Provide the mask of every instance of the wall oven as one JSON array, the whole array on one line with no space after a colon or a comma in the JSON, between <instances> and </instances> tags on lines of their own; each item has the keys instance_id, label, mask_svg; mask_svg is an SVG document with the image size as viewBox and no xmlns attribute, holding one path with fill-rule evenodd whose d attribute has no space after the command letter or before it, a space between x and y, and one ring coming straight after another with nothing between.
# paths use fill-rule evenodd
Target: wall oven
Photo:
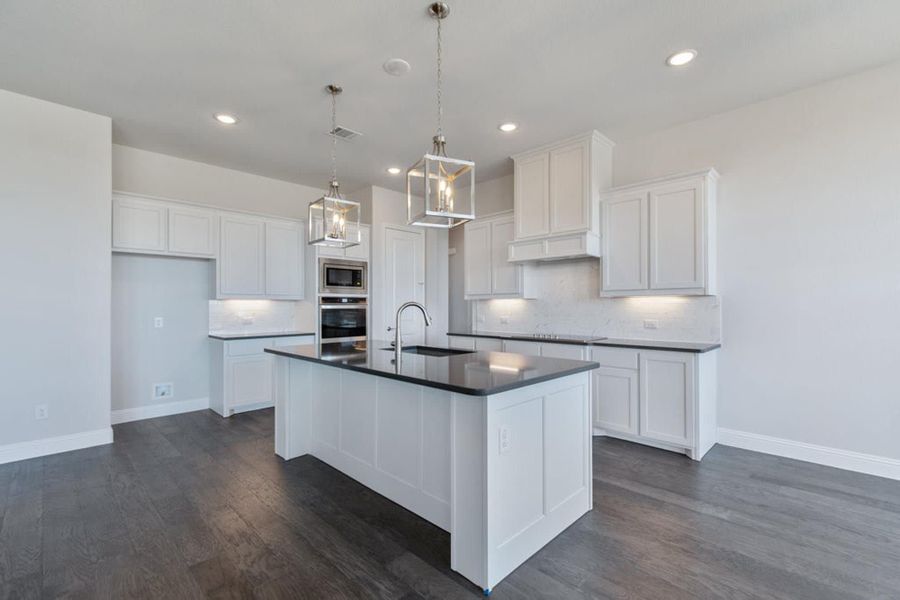
<instances>
[{"instance_id":1,"label":"wall oven","mask_svg":"<svg viewBox=\"0 0 900 600\"><path fill-rule=\"evenodd\" d=\"M319 258L319 294L367 294L367 263L363 262L329 258Z\"/></svg>"},{"instance_id":2,"label":"wall oven","mask_svg":"<svg viewBox=\"0 0 900 600\"><path fill-rule=\"evenodd\" d=\"M326 297L322 296L319 304L320 314L320 342L324 343L344 341L356 341L365 340L367 336L367 305L366 298L354 297Z\"/></svg>"}]
</instances>

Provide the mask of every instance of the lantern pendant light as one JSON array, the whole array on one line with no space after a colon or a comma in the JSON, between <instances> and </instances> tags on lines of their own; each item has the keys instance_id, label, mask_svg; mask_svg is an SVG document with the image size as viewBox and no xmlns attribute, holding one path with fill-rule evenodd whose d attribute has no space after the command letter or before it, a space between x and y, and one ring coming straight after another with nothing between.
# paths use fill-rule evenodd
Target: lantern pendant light
<instances>
[{"instance_id":1,"label":"lantern pendant light","mask_svg":"<svg viewBox=\"0 0 900 600\"><path fill-rule=\"evenodd\" d=\"M359 203L342 197L337 179L336 157L337 131L336 114L336 97L343 92L340 86L332 84L326 87L326 91L332 96L332 114L331 125L332 149L331 153L332 175L328 189L322 197L308 205L308 244L312 245L344 248L360 244L360 229L359 225L360 209Z\"/></svg>"},{"instance_id":2,"label":"lantern pendant light","mask_svg":"<svg viewBox=\"0 0 900 600\"><path fill-rule=\"evenodd\" d=\"M407 170L407 212L408 224L449 229L475 218L474 189L475 165L472 161L448 157L446 153L446 141L443 134L442 83L442 48L441 23L449 15L450 9L445 2L435 2L428 7L429 13L437 22L437 134L433 138L432 153L427 153L414 165Z\"/></svg>"}]
</instances>

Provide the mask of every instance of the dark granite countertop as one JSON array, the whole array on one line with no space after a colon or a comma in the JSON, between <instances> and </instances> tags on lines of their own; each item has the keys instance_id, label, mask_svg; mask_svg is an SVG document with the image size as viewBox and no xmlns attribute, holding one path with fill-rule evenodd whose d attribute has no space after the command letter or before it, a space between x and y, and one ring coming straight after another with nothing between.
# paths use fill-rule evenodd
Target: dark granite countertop
<instances>
[{"instance_id":1,"label":"dark granite countertop","mask_svg":"<svg viewBox=\"0 0 900 600\"><path fill-rule=\"evenodd\" d=\"M610 338L599 336L559 335L553 335L549 337L543 334L537 335L533 334L498 332L473 332L455 331L446 334L450 336L489 338L564 344L621 347L641 349L664 350L698 353L703 353L720 348L721 344L717 342L700 342L662 341L642 339Z\"/></svg>"},{"instance_id":2,"label":"dark granite countertop","mask_svg":"<svg viewBox=\"0 0 900 600\"><path fill-rule=\"evenodd\" d=\"M281 332L264 332L242 333L209 333L208 337L212 339L228 341L235 340L254 339L284 337L305 336L314 336L315 332L293 331Z\"/></svg>"},{"instance_id":3,"label":"dark granite countertop","mask_svg":"<svg viewBox=\"0 0 900 600\"><path fill-rule=\"evenodd\" d=\"M314 362L468 395L487 396L586 371L599 367L595 362L528 356L514 353L492 352L470 352L441 357L402 353L399 367L394 361L394 352L388 341L368 340L368 348L366 342L333 343L267 348L266 352L281 356Z\"/></svg>"}]
</instances>

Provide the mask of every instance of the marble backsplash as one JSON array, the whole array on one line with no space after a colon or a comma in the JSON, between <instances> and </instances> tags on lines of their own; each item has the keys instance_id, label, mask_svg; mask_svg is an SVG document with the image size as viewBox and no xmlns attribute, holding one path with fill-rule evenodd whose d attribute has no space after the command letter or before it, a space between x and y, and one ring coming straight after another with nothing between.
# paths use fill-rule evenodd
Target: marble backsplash
<instances>
[{"instance_id":1,"label":"marble backsplash","mask_svg":"<svg viewBox=\"0 0 900 600\"><path fill-rule=\"evenodd\" d=\"M663 296L655 297L599 298L600 261L592 259L581 260L542 263L526 266L529 287L536 291L537 299L490 300L474 302L474 330L492 332L551 333L679 341L721 341L721 319L720 298L711 296L697 297ZM645 329L645 320L657 321L657 329Z\"/></svg>"},{"instance_id":2,"label":"marble backsplash","mask_svg":"<svg viewBox=\"0 0 900 600\"><path fill-rule=\"evenodd\" d=\"M209 300L209 331L224 333L282 332L289 331L315 331L315 306L309 302L262 300Z\"/></svg>"}]
</instances>

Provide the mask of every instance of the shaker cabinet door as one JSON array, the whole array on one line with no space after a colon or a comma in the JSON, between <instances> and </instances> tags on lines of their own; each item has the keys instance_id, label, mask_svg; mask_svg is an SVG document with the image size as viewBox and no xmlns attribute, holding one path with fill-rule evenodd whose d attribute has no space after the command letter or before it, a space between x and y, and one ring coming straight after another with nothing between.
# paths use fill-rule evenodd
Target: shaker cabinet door
<instances>
[{"instance_id":1,"label":"shaker cabinet door","mask_svg":"<svg viewBox=\"0 0 900 600\"><path fill-rule=\"evenodd\" d=\"M601 263L603 292L648 290L648 194L644 191L637 191L606 200L603 204L603 242L604 248Z\"/></svg>"},{"instance_id":2,"label":"shaker cabinet door","mask_svg":"<svg viewBox=\"0 0 900 600\"><path fill-rule=\"evenodd\" d=\"M693 443L693 404L694 400L693 355L679 352L642 351L640 355L640 436L662 442L688 447Z\"/></svg>"},{"instance_id":3,"label":"shaker cabinet door","mask_svg":"<svg viewBox=\"0 0 900 600\"><path fill-rule=\"evenodd\" d=\"M221 298L265 295L265 231L264 222L260 220L245 219L237 216L223 215L221 219L220 234L220 250L218 270L219 274L219 294Z\"/></svg>"},{"instance_id":4,"label":"shaker cabinet door","mask_svg":"<svg viewBox=\"0 0 900 600\"><path fill-rule=\"evenodd\" d=\"M592 392L594 400L593 407L593 426L606 430L637 435L639 430L638 423L638 374L637 370L607 367L601 367L592 371Z\"/></svg>"}]
</instances>

